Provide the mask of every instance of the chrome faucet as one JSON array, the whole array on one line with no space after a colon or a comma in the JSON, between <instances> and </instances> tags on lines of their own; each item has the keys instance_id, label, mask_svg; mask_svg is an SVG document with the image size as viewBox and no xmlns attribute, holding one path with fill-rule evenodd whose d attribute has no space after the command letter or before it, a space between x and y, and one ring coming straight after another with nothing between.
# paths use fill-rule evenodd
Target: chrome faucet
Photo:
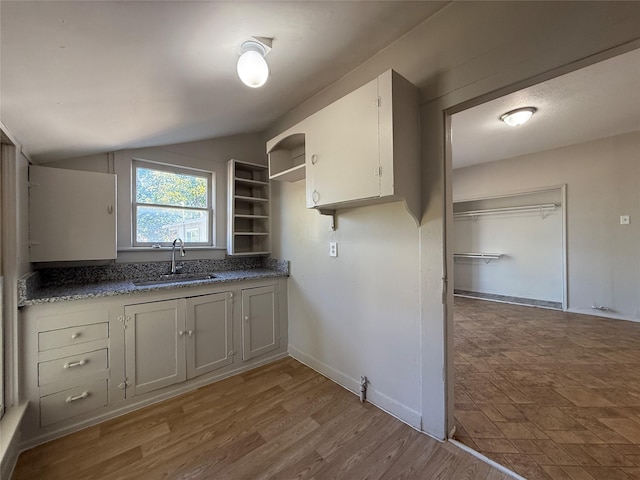
<instances>
[{"instance_id":1,"label":"chrome faucet","mask_svg":"<svg viewBox=\"0 0 640 480\"><path fill-rule=\"evenodd\" d=\"M186 256L185 255L184 243L182 239L178 238L176 238L173 242L172 254L171 269L170 273L172 274L176 274L179 268L176 265L175 255L176 245L179 241L180 255L182 257Z\"/></svg>"}]
</instances>

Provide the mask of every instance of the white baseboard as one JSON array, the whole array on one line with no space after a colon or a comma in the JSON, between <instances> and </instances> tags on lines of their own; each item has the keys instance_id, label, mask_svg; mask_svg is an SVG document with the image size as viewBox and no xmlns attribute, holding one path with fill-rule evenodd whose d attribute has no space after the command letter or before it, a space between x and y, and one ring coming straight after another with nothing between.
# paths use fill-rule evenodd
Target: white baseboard
<instances>
[{"instance_id":1,"label":"white baseboard","mask_svg":"<svg viewBox=\"0 0 640 480\"><path fill-rule=\"evenodd\" d=\"M629 316L616 314L612 312L608 311L603 311L595 309L589 308L568 308L565 312L572 313L594 316L616 320L621 320L635 322L640 322L640 318L636 318Z\"/></svg>"},{"instance_id":2,"label":"white baseboard","mask_svg":"<svg viewBox=\"0 0 640 480\"><path fill-rule=\"evenodd\" d=\"M25 403L9 408L5 413L0 422L0 478L5 479L10 479L14 469L20 452L19 444L20 442L20 426L28 405L26 401Z\"/></svg>"},{"instance_id":3,"label":"white baseboard","mask_svg":"<svg viewBox=\"0 0 640 480\"><path fill-rule=\"evenodd\" d=\"M419 431L421 432L422 418L420 413L399 402L369 386L367 389L367 400L381 409ZM289 345L289 353L292 357L320 373L346 389L359 396L360 386L360 380L350 377L344 373L304 353L291 345Z\"/></svg>"}]
</instances>

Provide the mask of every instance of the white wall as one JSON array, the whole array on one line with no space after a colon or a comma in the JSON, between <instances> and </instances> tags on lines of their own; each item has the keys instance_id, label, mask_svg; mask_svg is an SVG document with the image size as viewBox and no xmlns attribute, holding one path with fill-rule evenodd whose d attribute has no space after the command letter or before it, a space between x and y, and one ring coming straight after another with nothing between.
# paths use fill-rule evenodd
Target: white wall
<instances>
[{"instance_id":1,"label":"white wall","mask_svg":"<svg viewBox=\"0 0 640 480\"><path fill-rule=\"evenodd\" d=\"M554 209L545 209L542 214L539 210L502 212L475 216L454 216L453 244L454 253L484 252L502 254L499 259L491 260L456 257L454 261L454 288L460 290L563 303L563 212L561 187L545 192L527 194L476 201L457 202L454 206L454 212L467 212L516 206L555 204L559 206Z\"/></svg>"},{"instance_id":2,"label":"white wall","mask_svg":"<svg viewBox=\"0 0 640 480\"><path fill-rule=\"evenodd\" d=\"M358 391L360 376L367 376L369 382L367 395L370 400L419 428L421 415L419 312L419 281L418 230L413 219L400 202L340 211L337 220L337 230L331 231L329 218L305 207L305 182L273 183L274 207L275 257L290 259L292 276L289 281L289 319L296 319L290 323L289 340L291 354L354 391ZM332 240L338 243L338 258L329 258L329 244Z\"/></svg>"},{"instance_id":3,"label":"white wall","mask_svg":"<svg viewBox=\"0 0 640 480\"><path fill-rule=\"evenodd\" d=\"M608 316L640 321L640 192L640 132L627 134L524 156L454 170L453 180L454 195L464 198L490 196L567 183L567 250L568 272L568 310L596 314L590 307L594 304L609 307ZM631 215L630 225L619 225L620 215Z\"/></svg>"}]
</instances>

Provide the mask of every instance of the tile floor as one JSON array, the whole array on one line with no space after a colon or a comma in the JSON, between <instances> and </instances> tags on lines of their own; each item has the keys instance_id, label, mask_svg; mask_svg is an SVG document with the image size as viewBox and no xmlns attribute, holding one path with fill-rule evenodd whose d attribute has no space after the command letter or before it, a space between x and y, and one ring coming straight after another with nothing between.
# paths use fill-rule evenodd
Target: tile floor
<instances>
[{"instance_id":1,"label":"tile floor","mask_svg":"<svg viewBox=\"0 0 640 480\"><path fill-rule=\"evenodd\" d=\"M456 297L454 314L456 439L530 480L577 480L640 479L640 323L612 320L545 309Z\"/></svg>"}]
</instances>

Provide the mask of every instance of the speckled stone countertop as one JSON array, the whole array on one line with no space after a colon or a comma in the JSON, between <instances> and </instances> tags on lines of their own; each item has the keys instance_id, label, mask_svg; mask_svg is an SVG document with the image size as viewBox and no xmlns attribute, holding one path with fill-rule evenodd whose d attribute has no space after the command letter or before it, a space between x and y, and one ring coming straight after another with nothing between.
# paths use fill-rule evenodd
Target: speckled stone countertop
<instances>
[{"instance_id":1,"label":"speckled stone countertop","mask_svg":"<svg viewBox=\"0 0 640 480\"><path fill-rule=\"evenodd\" d=\"M247 258L230 258L222 260L199 260L182 262L182 274L198 274L207 273L214 274L216 278L211 278L140 286L133 283L158 278L169 271L170 262L112 264L104 266L43 269L29 274L21 278L18 283L18 307L55 302L147 292L256 279L285 277L289 275L289 262L285 261L261 257L249 257Z\"/></svg>"}]
</instances>

